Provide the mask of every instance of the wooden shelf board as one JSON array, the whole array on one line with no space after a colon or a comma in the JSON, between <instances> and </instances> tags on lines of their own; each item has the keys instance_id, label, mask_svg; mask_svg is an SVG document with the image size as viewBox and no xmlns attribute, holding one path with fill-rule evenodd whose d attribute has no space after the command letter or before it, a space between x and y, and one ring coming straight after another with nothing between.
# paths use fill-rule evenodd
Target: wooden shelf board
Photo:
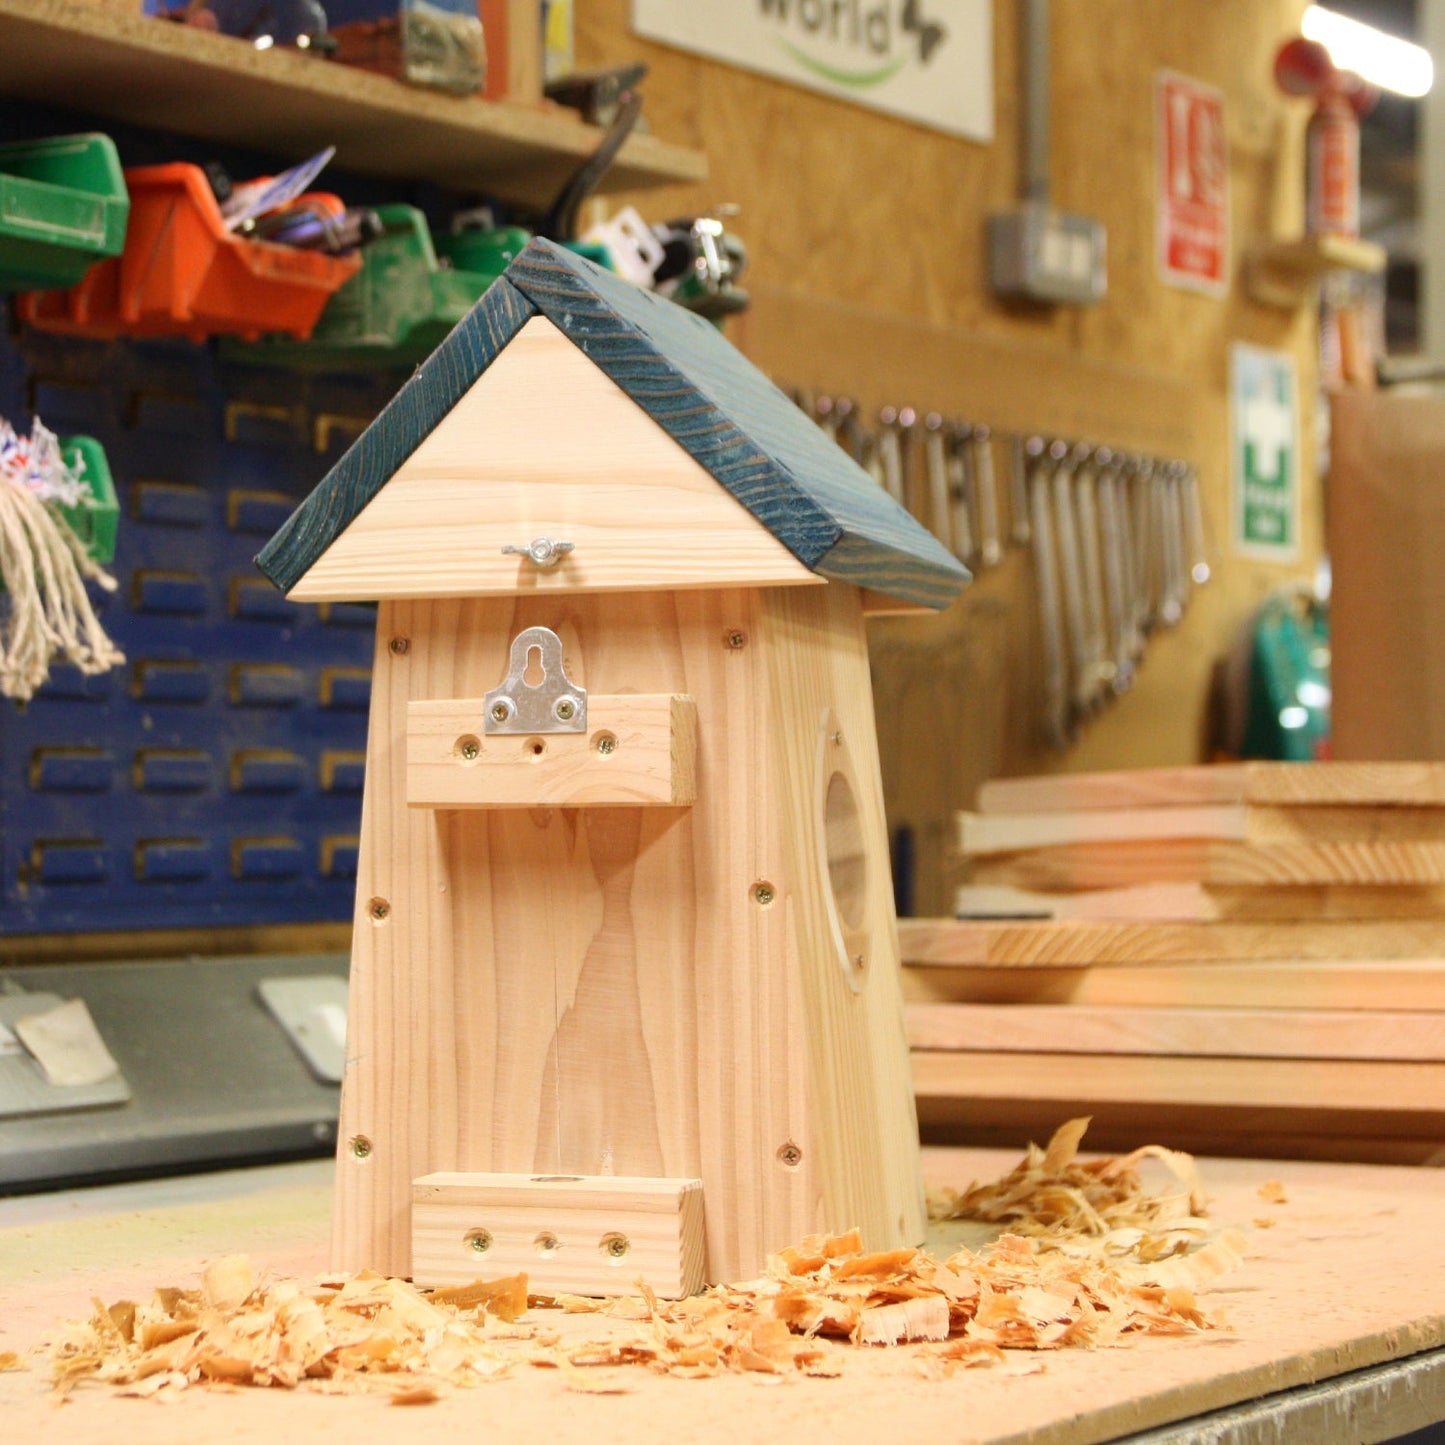
<instances>
[{"instance_id":1,"label":"wooden shelf board","mask_svg":"<svg viewBox=\"0 0 1445 1445\"><path fill-rule=\"evenodd\" d=\"M0 0L0 91L12 99L64 104L119 121L298 158L335 143L336 166L386 177L426 180L455 189L484 191L515 202L539 204L549 201L578 163L593 151L602 133L564 109L537 108L448 95L285 48L258 51L244 41L97 5L91 0ZM702 180L707 173L704 154L642 134L628 139L600 188L611 190Z\"/></svg>"},{"instance_id":2,"label":"wooden shelf board","mask_svg":"<svg viewBox=\"0 0 1445 1445\"><path fill-rule=\"evenodd\" d=\"M1384 247L1364 239L1321 235L1286 241L1271 242L1252 247L1246 259L1246 282L1252 299L1263 304L1291 308L1304 302L1316 281L1331 272L1381 273L1387 264L1387 253Z\"/></svg>"}]
</instances>

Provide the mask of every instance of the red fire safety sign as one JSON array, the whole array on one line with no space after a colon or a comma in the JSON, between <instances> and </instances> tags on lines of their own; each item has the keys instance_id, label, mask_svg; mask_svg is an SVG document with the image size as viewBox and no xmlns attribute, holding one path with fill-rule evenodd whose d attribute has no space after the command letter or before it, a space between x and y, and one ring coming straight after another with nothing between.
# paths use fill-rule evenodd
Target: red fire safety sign
<instances>
[{"instance_id":1,"label":"red fire safety sign","mask_svg":"<svg viewBox=\"0 0 1445 1445\"><path fill-rule=\"evenodd\" d=\"M1227 286L1229 246L1227 153L1222 92L1171 71L1160 71L1155 85L1155 121L1157 158L1157 254L1160 277L1167 282L1221 295Z\"/></svg>"}]
</instances>

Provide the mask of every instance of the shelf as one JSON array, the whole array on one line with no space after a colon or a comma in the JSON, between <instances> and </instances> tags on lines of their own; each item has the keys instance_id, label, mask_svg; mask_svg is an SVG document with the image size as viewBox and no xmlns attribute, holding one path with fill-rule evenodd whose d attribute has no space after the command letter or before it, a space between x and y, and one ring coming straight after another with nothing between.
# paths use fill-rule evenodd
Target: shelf
<instances>
[{"instance_id":1,"label":"shelf","mask_svg":"<svg viewBox=\"0 0 1445 1445\"><path fill-rule=\"evenodd\" d=\"M1385 268L1388 255L1382 246L1362 239L1320 234L1291 241L1269 243L1252 248L1246 257L1246 283L1250 298L1262 304L1292 309L1306 302L1315 283L1330 272L1381 273Z\"/></svg>"},{"instance_id":2,"label":"shelf","mask_svg":"<svg viewBox=\"0 0 1445 1445\"><path fill-rule=\"evenodd\" d=\"M259 50L240 40L107 7L96 0L0 0L0 93L9 98L70 107L128 123L298 159L335 143L336 166L378 176L430 181L452 189L483 191L513 202L537 205L550 201L575 166L594 149L601 133L569 111L447 95L289 49ZM607 191L700 181L707 175L703 153L637 134L627 141L599 189Z\"/></svg>"}]
</instances>

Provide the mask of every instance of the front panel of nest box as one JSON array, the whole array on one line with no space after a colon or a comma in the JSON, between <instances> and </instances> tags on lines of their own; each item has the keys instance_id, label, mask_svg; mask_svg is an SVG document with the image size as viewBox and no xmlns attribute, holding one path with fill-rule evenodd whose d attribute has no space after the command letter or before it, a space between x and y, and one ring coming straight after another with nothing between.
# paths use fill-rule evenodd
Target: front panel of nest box
<instances>
[{"instance_id":1,"label":"front panel of nest box","mask_svg":"<svg viewBox=\"0 0 1445 1445\"><path fill-rule=\"evenodd\" d=\"M412 1182L433 1172L700 1181L705 1202L707 1279L748 1277L777 1249L816 1229L858 1226L880 1248L922 1237L916 1137L903 1040L882 805L857 589L832 586L749 590L381 604L353 961L353 1040L344 1092L336 1236L338 1267L408 1268ZM516 639L538 627L557 640L563 666L517 680Z\"/></svg>"}]
</instances>

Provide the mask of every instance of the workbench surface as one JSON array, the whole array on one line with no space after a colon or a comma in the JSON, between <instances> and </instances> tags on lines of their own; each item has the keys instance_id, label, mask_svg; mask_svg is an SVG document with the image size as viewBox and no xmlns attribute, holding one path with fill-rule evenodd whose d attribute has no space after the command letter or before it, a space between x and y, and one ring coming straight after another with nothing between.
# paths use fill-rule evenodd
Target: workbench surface
<instances>
[{"instance_id":1,"label":"workbench surface","mask_svg":"<svg viewBox=\"0 0 1445 1445\"><path fill-rule=\"evenodd\" d=\"M1146 1432L1149 1440L1342 1442L1388 1439L1445 1418L1445 1173L1424 1169L1210 1159L1202 1164L1214 1219L1244 1229L1252 1246L1246 1263L1202 1296L1206 1308L1224 1307L1233 1328L1187 1338L1154 1338L1107 1350L1012 1353L1008 1364L926 1378L911 1347L850 1351L838 1379L741 1376L682 1381L637 1368L614 1373L626 1394L576 1394L559 1371L528 1369L418 1407L399 1410L380 1397L335 1397L271 1390L191 1391L169 1407L84 1386L57 1412L38 1356L27 1370L0 1374L3 1437L18 1444L64 1435L67 1445L145 1440L147 1445L313 1438L328 1430L351 1442L474 1437L559 1441L720 1440L1028 1442L1032 1445L1084 1445ZM156 1285L192 1285L205 1261L244 1251L263 1269L306 1276L325 1265L331 1164L316 1162L0 1201L0 1351L29 1352L55 1321L89 1315L91 1299L147 1298ZM1006 1173L1018 1156L997 1150L925 1150L928 1181L960 1187ZM585 1339L619 1326L595 1316L562 1316L558 1327ZM1281 1180L1288 1202L1267 1203L1257 1191L1267 1179ZM943 1251L959 1236L929 1241Z\"/></svg>"}]
</instances>

